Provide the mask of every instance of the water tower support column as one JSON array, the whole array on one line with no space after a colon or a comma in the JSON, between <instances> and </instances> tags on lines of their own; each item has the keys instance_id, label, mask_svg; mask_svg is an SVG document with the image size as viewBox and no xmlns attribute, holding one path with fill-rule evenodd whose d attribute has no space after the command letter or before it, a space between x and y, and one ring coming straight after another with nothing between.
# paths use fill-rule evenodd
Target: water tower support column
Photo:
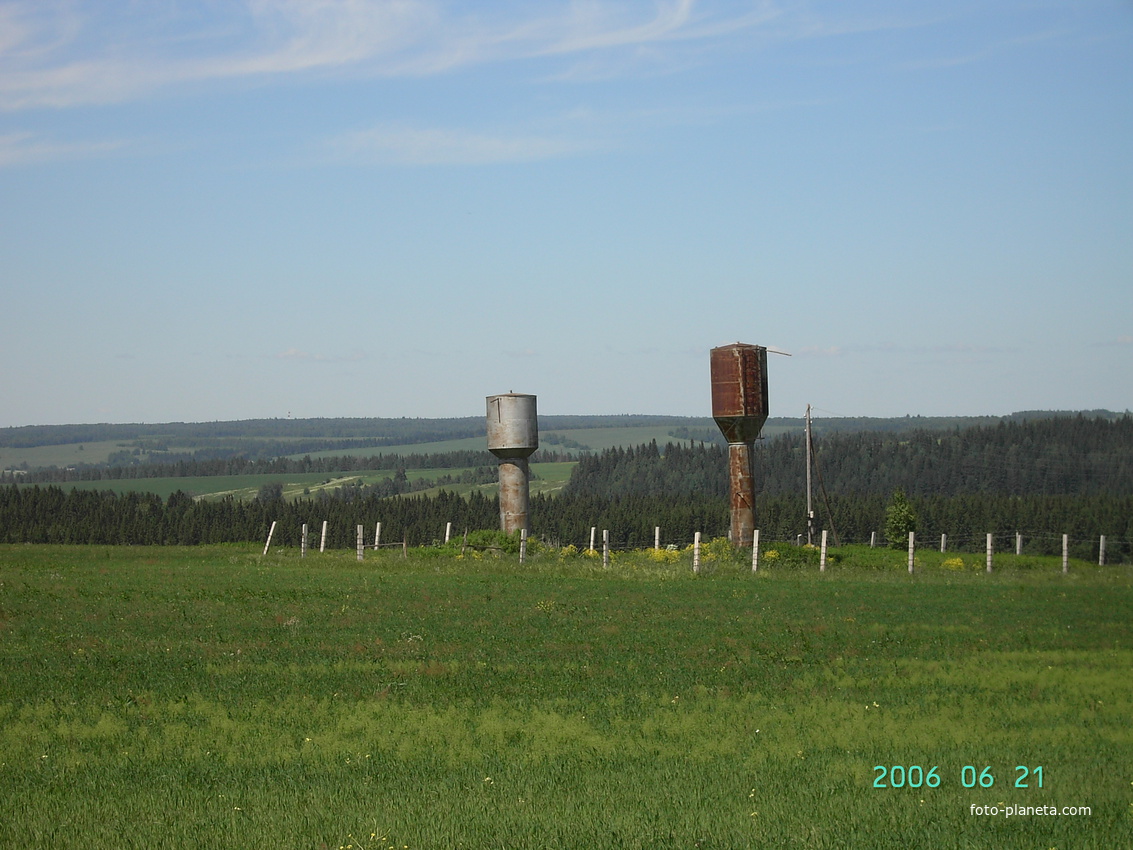
<instances>
[{"instance_id":1,"label":"water tower support column","mask_svg":"<svg viewBox=\"0 0 1133 850\"><path fill-rule=\"evenodd\" d=\"M753 467L753 443L730 443L729 448L729 464L731 511L731 527L730 538L735 545L748 547L752 546L755 527L755 485Z\"/></svg>"},{"instance_id":2,"label":"water tower support column","mask_svg":"<svg viewBox=\"0 0 1133 850\"><path fill-rule=\"evenodd\" d=\"M755 520L754 444L767 418L767 397L766 348L742 343L712 349L710 355L713 417L729 445L729 472L731 515L730 539L734 546L750 548L753 543Z\"/></svg>"},{"instance_id":3,"label":"water tower support column","mask_svg":"<svg viewBox=\"0 0 1133 850\"><path fill-rule=\"evenodd\" d=\"M500 512L501 530L509 534L522 530L529 530L528 518L529 502L529 463L527 458L502 458L498 460L500 495Z\"/></svg>"},{"instance_id":4,"label":"water tower support column","mask_svg":"<svg viewBox=\"0 0 1133 850\"><path fill-rule=\"evenodd\" d=\"M487 397L487 447L498 459L499 465L501 530L509 534L519 531L530 531L528 518L529 502L529 457L538 447L538 435L536 395L509 393Z\"/></svg>"}]
</instances>

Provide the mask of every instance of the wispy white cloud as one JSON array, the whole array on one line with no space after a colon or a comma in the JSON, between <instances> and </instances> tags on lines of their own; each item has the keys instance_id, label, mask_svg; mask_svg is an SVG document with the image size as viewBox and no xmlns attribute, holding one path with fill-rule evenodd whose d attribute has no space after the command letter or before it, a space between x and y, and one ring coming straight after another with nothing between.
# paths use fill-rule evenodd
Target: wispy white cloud
<instances>
[{"instance_id":1,"label":"wispy white cloud","mask_svg":"<svg viewBox=\"0 0 1133 850\"><path fill-rule=\"evenodd\" d=\"M656 16L643 21L625 20L618 7L596 2L571 4L565 16L535 21L517 28L512 39L539 45L538 51L545 54L572 53L647 43L674 38L690 24L696 0L676 0L676 2L658 3Z\"/></svg>"},{"instance_id":2,"label":"wispy white cloud","mask_svg":"<svg viewBox=\"0 0 1133 850\"><path fill-rule=\"evenodd\" d=\"M459 129L420 128L403 125L383 125L361 131L345 134L331 140L327 146L333 158L343 161L379 164L438 165L475 165L508 162L530 162L558 158L592 152L604 146L597 140L574 139L563 136L497 133L489 134Z\"/></svg>"},{"instance_id":3,"label":"wispy white cloud","mask_svg":"<svg viewBox=\"0 0 1133 850\"><path fill-rule=\"evenodd\" d=\"M907 70L926 70L955 67L982 62L995 58L1002 54L1037 44L1046 43L1067 35L1065 31L1057 31L1038 32L996 42L979 45L968 51L926 58L904 63L902 67Z\"/></svg>"},{"instance_id":4,"label":"wispy white cloud","mask_svg":"<svg viewBox=\"0 0 1133 850\"><path fill-rule=\"evenodd\" d=\"M602 79L643 69L669 69L710 57L731 38L744 45L829 38L940 25L962 12L928 12L887 0L843 10L836 5L819 13L806 0L751 0L735 4L705 0L655 0L649 3L627 3L616 0L558 0L540 4L510 3L472 4L446 0L249 0L79 3L72 0L0 0L0 110L116 103L139 98L175 85L303 74L356 74L395 77L439 74L477 64L542 58L562 60L557 68L540 68L541 79ZM919 66L961 64L1029 43L1052 39L1061 33L1039 32L996 44L976 45L954 56L922 59ZM675 57L677 44L690 49Z\"/></svg>"},{"instance_id":5,"label":"wispy white cloud","mask_svg":"<svg viewBox=\"0 0 1133 850\"><path fill-rule=\"evenodd\" d=\"M77 4L63 0L0 0L0 110L122 102L177 83L342 70L386 76L434 74L475 63L619 49L676 40L709 40L755 25L772 14L769 6L728 16L701 11L696 0L658 0L644 10L602 0L533 6L477 7L471 13L437 0L251 0L202 6L177 0L155 6L131 4L125 11L110 4Z\"/></svg>"},{"instance_id":6,"label":"wispy white cloud","mask_svg":"<svg viewBox=\"0 0 1133 850\"><path fill-rule=\"evenodd\" d=\"M487 164L505 162L532 162L620 150L626 147L627 139L643 130L659 131L669 127L710 123L756 112L769 112L815 105L818 101L808 102L797 101L723 107L706 105L618 110L575 107L555 115L544 116L521 129L506 127L483 130L449 127L425 127L405 122L388 122L334 136L323 142L323 155L339 162L375 164L425 165Z\"/></svg>"},{"instance_id":7,"label":"wispy white cloud","mask_svg":"<svg viewBox=\"0 0 1133 850\"><path fill-rule=\"evenodd\" d=\"M113 141L74 143L62 143L49 140L28 132L16 132L0 135L0 168L70 159L78 159L101 155L123 148L126 143Z\"/></svg>"},{"instance_id":8,"label":"wispy white cloud","mask_svg":"<svg viewBox=\"0 0 1133 850\"><path fill-rule=\"evenodd\" d=\"M374 3L363 0L250 0L209 6L216 17L201 20L186 3L175 2L147 9L133 6L129 14L115 17L109 4L87 5L51 0L10 2L0 7L0 29L8 34L0 39L0 108L57 107L127 101L173 84L266 75L295 73L353 65L384 58L389 71L402 51L425 46L438 21L430 3L408 0Z\"/></svg>"},{"instance_id":9,"label":"wispy white cloud","mask_svg":"<svg viewBox=\"0 0 1133 850\"><path fill-rule=\"evenodd\" d=\"M777 32L797 39L812 38L828 38L890 31L914 29L932 25L948 20L949 16L934 10L927 14L922 10L910 9L905 4L897 3L888 8L869 10L863 5L836 5L837 11L827 10L822 14L816 14L807 4L797 4L790 15L781 16L782 26ZM880 7L888 5L881 2Z\"/></svg>"}]
</instances>

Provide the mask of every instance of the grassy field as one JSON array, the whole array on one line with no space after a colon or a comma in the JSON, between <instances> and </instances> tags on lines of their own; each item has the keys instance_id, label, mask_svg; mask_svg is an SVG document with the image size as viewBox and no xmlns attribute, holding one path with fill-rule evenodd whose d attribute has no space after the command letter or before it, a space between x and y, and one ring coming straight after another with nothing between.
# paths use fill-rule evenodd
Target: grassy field
<instances>
[{"instance_id":1,"label":"grassy field","mask_svg":"<svg viewBox=\"0 0 1133 850\"><path fill-rule=\"evenodd\" d=\"M540 432L540 444L542 449L575 455L582 450L552 441L558 438L569 440L596 452L615 447L635 447L655 439L660 447L677 439L668 435L673 426L642 426L568 429L549 429ZM341 450L310 453L312 457L350 454L364 456L375 454L441 453L455 451L486 451L486 437L479 436L468 438L434 442L387 446L348 451ZM792 429L778 426L768 428L764 436L774 436Z\"/></svg>"},{"instance_id":2,"label":"grassy field","mask_svg":"<svg viewBox=\"0 0 1133 850\"><path fill-rule=\"evenodd\" d=\"M767 547L758 575L715 543L695 576L687 552L618 553L611 566L573 551L538 551L522 567L514 557L435 550L401 553L307 555L283 548L261 558L251 547L172 548L0 546L0 847L562 848L921 847L946 848L1111 848L1129 846L1133 830L1132 576L1128 568L1099 568L1076 562L1064 576L1056 559L998 560L993 574L926 553L914 576L904 571L904 554L846 547L824 575L795 547ZM1005 814L1012 807L1090 807L1090 815ZM1000 814L973 814L971 806L994 807Z\"/></svg>"},{"instance_id":3,"label":"grassy field","mask_svg":"<svg viewBox=\"0 0 1133 850\"><path fill-rule=\"evenodd\" d=\"M26 463L30 468L105 463L111 454L136 449L138 441L105 441L31 447L0 447L0 469L17 468ZM559 437L587 447L595 452L614 447L633 447L654 440L661 446L676 440L668 434L673 425L566 429L548 429L542 432L542 447L548 450L576 454L580 450L549 441ZM354 449L338 447L321 451L303 451L291 457L298 459L307 455L314 457L431 454L459 451L486 451L486 439L483 435L459 439L388 446L365 446ZM764 429L763 436L769 438L799 428L768 424ZM173 440L161 440L161 444L173 452L190 453L201 446L180 446ZM242 442L236 438L217 438L214 445L228 448L239 448ZM161 462L161 454L154 454L149 460ZM708 419L705 428L716 429ZM279 442L288 442L288 438L279 438Z\"/></svg>"},{"instance_id":4,"label":"grassy field","mask_svg":"<svg viewBox=\"0 0 1133 850\"><path fill-rule=\"evenodd\" d=\"M179 490L200 499L219 499L229 496L245 500L255 498L263 484L282 483L284 498L290 500L315 495L321 490L330 490L357 482L368 485L393 477L395 470L371 470L343 473L298 473L288 474L153 478L68 482L56 485L67 491L73 488L81 490L107 490L122 493L131 491L153 493L167 499L170 494ZM560 491L569 479L574 463L531 463L533 478L530 483L531 494ZM425 495L434 495L442 489L466 496L476 490L490 497L498 492L498 483L477 485L453 484L417 491ZM456 476L469 468L440 468L436 469L408 469L405 474L411 482L423 479L434 480L446 474Z\"/></svg>"},{"instance_id":5,"label":"grassy field","mask_svg":"<svg viewBox=\"0 0 1133 850\"><path fill-rule=\"evenodd\" d=\"M0 469L17 468L26 463L30 468L105 463L111 454L136 449L139 442L122 440L27 447L0 447ZM565 429L549 429L543 432L542 448L575 454L578 450L548 442L546 438L562 437L597 451L618 446L627 447L641 445L655 438L660 446L675 439L667 435L673 426L636 426L628 427ZM303 450L292 457L361 456L400 454L431 454L458 451L486 451L486 438L482 435L460 439L387 446L364 446L354 449L338 447L320 451ZM174 440L155 439L171 451L190 453L201 446L181 446ZM217 438L212 442L216 447L239 448L243 442L237 438ZM769 437L790 429L779 426L768 426L764 435ZM155 462L162 462L161 453L143 457ZM289 442L289 438L279 438L279 442ZM327 438L329 444L337 438ZM300 438L290 438L294 442Z\"/></svg>"},{"instance_id":6,"label":"grassy field","mask_svg":"<svg viewBox=\"0 0 1133 850\"><path fill-rule=\"evenodd\" d=\"M529 483L529 495L543 494L553 495L559 492L565 487L576 464L575 462L530 463L532 478ZM490 498L498 494L499 487L498 483L471 485L453 484L436 487L421 491L422 495L435 495L443 489L466 497L472 492L476 491ZM450 470L433 470L433 478ZM427 471L423 471L424 477L430 477Z\"/></svg>"},{"instance_id":7,"label":"grassy field","mask_svg":"<svg viewBox=\"0 0 1133 850\"><path fill-rule=\"evenodd\" d=\"M72 444L26 447L0 447L0 469L17 468L26 463L31 468L56 466L63 467L81 463L105 463L110 455L131 447L117 441L105 441L82 444Z\"/></svg>"},{"instance_id":8,"label":"grassy field","mask_svg":"<svg viewBox=\"0 0 1133 850\"><path fill-rule=\"evenodd\" d=\"M110 455L124 451L131 452L139 447L139 442L135 440L112 440L27 447L0 446L0 469L19 468L23 463L31 468L56 466L65 467L82 464L98 464L107 462ZM142 442L158 442L172 452L191 453L200 445L182 445L156 435ZM217 438L211 442L212 447L239 449L243 442L237 438ZM143 453L141 459L162 462L161 453L150 455ZM280 437L279 443L296 442L299 438ZM379 453L379 450L366 450L365 455ZM339 450L337 454L352 454L347 450ZM360 450L353 454L364 454Z\"/></svg>"}]
</instances>

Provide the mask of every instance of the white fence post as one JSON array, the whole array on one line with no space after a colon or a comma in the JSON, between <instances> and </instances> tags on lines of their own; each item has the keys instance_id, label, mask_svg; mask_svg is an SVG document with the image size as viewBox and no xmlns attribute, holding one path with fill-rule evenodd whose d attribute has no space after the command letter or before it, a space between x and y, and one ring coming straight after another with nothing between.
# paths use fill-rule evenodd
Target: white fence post
<instances>
[{"instance_id":1,"label":"white fence post","mask_svg":"<svg viewBox=\"0 0 1133 850\"><path fill-rule=\"evenodd\" d=\"M696 531L694 537L693 567L694 573L699 573L700 567L701 531Z\"/></svg>"},{"instance_id":2,"label":"white fence post","mask_svg":"<svg viewBox=\"0 0 1133 850\"><path fill-rule=\"evenodd\" d=\"M358 561L362 561L364 557L364 529L362 525L357 525L356 530L356 536L357 558Z\"/></svg>"},{"instance_id":3,"label":"white fence post","mask_svg":"<svg viewBox=\"0 0 1133 850\"><path fill-rule=\"evenodd\" d=\"M660 547L660 527L655 525L655 532L654 549L659 551Z\"/></svg>"},{"instance_id":4,"label":"white fence post","mask_svg":"<svg viewBox=\"0 0 1133 850\"><path fill-rule=\"evenodd\" d=\"M305 523L302 524L301 539L301 557L305 557L307 549L308 539L308 525Z\"/></svg>"},{"instance_id":5,"label":"white fence post","mask_svg":"<svg viewBox=\"0 0 1133 850\"><path fill-rule=\"evenodd\" d=\"M820 569L824 573L826 566L827 546L828 532L827 530L823 529L821 535Z\"/></svg>"},{"instance_id":6,"label":"white fence post","mask_svg":"<svg viewBox=\"0 0 1133 850\"><path fill-rule=\"evenodd\" d=\"M760 530L755 528L753 536L752 561L752 573L757 572L759 560L759 548Z\"/></svg>"},{"instance_id":7,"label":"white fence post","mask_svg":"<svg viewBox=\"0 0 1133 850\"><path fill-rule=\"evenodd\" d=\"M987 533L986 538L986 572L991 573L992 571L993 547L993 533Z\"/></svg>"},{"instance_id":8,"label":"white fence post","mask_svg":"<svg viewBox=\"0 0 1133 850\"><path fill-rule=\"evenodd\" d=\"M1099 545L1099 566L1105 566L1106 535L1101 535Z\"/></svg>"},{"instance_id":9,"label":"white fence post","mask_svg":"<svg viewBox=\"0 0 1133 850\"><path fill-rule=\"evenodd\" d=\"M602 533L603 541L603 567L608 569L609 565L610 554L609 541L609 531L605 528Z\"/></svg>"},{"instance_id":10,"label":"white fence post","mask_svg":"<svg viewBox=\"0 0 1133 850\"><path fill-rule=\"evenodd\" d=\"M875 548L876 544L876 538L877 534L876 531L871 532L870 544L870 549Z\"/></svg>"},{"instance_id":11,"label":"white fence post","mask_svg":"<svg viewBox=\"0 0 1133 850\"><path fill-rule=\"evenodd\" d=\"M595 539L596 527L591 527L590 534L590 540L589 551L595 551Z\"/></svg>"},{"instance_id":12,"label":"white fence post","mask_svg":"<svg viewBox=\"0 0 1133 850\"><path fill-rule=\"evenodd\" d=\"M1015 552L1016 556L1020 556L1022 553L1022 536L1020 532L1016 532L1016 550Z\"/></svg>"},{"instance_id":13,"label":"white fence post","mask_svg":"<svg viewBox=\"0 0 1133 850\"><path fill-rule=\"evenodd\" d=\"M320 553L325 552L325 548L326 544L328 527L328 521L324 520L322 524L320 548Z\"/></svg>"},{"instance_id":14,"label":"white fence post","mask_svg":"<svg viewBox=\"0 0 1133 850\"><path fill-rule=\"evenodd\" d=\"M375 530L374 547L376 552L379 548L380 544L381 526L381 522L377 521Z\"/></svg>"},{"instance_id":15,"label":"white fence post","mask_svg":"<svg viewBox=\"0 0 1133 850\"><path fill-rule=\"evenodd\" d=\"M1068 573L1068 534L1062 534L1062 573Z\"/></svg>"},{"instance_id":16,"label":"white fence post","mask_svg":"<svg viewBox=\"0 0 1133 850\"><path fill-rule=\"evenodd\" d=\"M521 565L525 562L527 543L527 531L525 528L521 528L520 533L520 540L519 561ZM446 536L446 544L447 542L447 534ZM451 528L451 523L448 524Z\"/></svg>"},{"instance_id":17,"label":"white fence post","mask_svg":"<svg viewBox=\"0 0 1133 850\"><path fill-rule=\"evenodd\" d=\"M273 521L270 528L266 543L264 548L263 555L266 555L268 552L273 534L277 524L277 522Z\"/></svg>"},{"instance_id":18,"label":"white fence post","mask_svg":"<svg viewBox=\"0 0 1133 850\"><path fill-rule=\"evenodd\" d=\"M910 531L908 534L908 571L911 575L914 571L915 536L915 531Z\"/></svg>"},{"instance_id":19,"label":"white fence post","mask_svg":"<svg viewBox=\"0 0 1133 850\"><path fill-rule=\"evenodd\" d=\"M450 540L452 526L452 522L450 520L446 525L445 533L444 538L444 542L447 546Z\"/></svg>"}]
</instances>

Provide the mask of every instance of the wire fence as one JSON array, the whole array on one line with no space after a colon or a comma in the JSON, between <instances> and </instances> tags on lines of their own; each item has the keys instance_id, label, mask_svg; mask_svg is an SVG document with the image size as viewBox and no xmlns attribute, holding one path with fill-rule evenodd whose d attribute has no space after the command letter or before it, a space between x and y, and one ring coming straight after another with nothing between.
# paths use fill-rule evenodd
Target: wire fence
<instances>
[{"instance_id":1,"label":"wire fence","mask_svg":"<svg viewBox=\"0 0 1133 850\"><path fill-rule=\"evenodd\" d=\"M1102 535L1091 537L1048 532L999 531L982 535L914 534L913 552L972 554L992 552L996 556L1059 556L1107 565L1133 564L1133 537ZM543 546L561 549L567 547L582 551L618 553L635 552L650 549L683 550L695 546L698 540L707 544L710 538L704 534L666 536L659 525L654 528L653 540L643 545L639 535L595 525L581 535L563 536L532 536ZM364 551L399 550L405 553L411 545L421 549L421 544L411 544L406 534L395 540L381 540L381 523L367 532L361 524L356 527L356 545L360 560ZM883 549L908 550L909 540L891 541L878 531L867 537L841 537L835 545L832 535L821 531L809 545L818 546L818 539L827 538L830 548L854 545ZM461 550L504 550L497 543L468 543L468 528L458 533L449 522L426 547L459 545ZM761 536L758 546L763 549L808 545L805 533L798 533L792 538ZM319 531L304 528L302 550L327 548L323 531L323 543L313 545L312 537L319 538ZM279 541L289 546L291 541Z\"/></svg>"}]
</instances>

